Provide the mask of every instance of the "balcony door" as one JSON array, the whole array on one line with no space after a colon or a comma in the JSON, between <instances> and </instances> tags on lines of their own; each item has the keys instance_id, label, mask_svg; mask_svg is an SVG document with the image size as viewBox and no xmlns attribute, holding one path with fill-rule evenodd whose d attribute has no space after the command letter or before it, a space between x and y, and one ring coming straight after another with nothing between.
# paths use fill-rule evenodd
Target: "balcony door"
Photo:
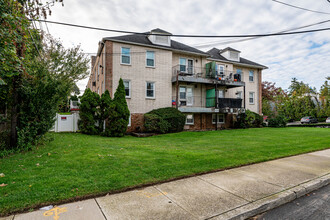
<instances>
[{"instance_id":1,"label":"balcony door","mask_svg":"<svg viewBox=\"0 0 330 220\"><path fill-rule=\"evenodd\" d=\"M187 87L187 91L186 89L187 93L186 97L187 99L187 106L192 106L193 104L193 88L191 87Z\"/></svg>"},{"instance_id":2,"label":"balcony door","mask_svg":"<svg viewBox=\"0 0 330 220\"><path fill-rule=\"evenodd\" d=\"M193 104L193 89L192 87L184 86L180 86L180 106L192 106Z\"/></svg>"},{"instance_id":3,"label":"balcony door","mask_svg":"<svg viewBox=\"0 0 330 220\"><path fill-rule=\"evenodd\" d=\"M193 75L193 68L194 70L193 65L193 60L192 59L188 59L188 73L189 75Z\"/></svg>"}]
</instances>

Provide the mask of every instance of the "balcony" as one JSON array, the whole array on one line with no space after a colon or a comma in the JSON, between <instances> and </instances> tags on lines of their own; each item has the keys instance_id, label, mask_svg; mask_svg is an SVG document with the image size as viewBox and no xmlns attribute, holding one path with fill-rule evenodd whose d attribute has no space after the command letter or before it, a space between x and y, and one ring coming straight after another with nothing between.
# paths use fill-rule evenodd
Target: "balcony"
<instances>
[{"instance_id":1,"label":"balcony","mask_svg":"<svg viewBox=\"0 0 330 220\"><path fill-rule=\"evenodd\" d=\"M183 65L178 65L173 67L172 68L172 82L176 82L177 80L180 82L201 83L208 84L216 84L226 86L229 88L245 86L245 83L241 81L241 75L233 72L234 71L228 71L226 70L220 71L212 69L203 68L199 67L191 67Z\"/></svg>"},{"instance_id":2,"label":"balcony","mask_svg":"<svg viewBox=\"0 0 330 220\"><path fill-rule=\"evenodd\" d=\"M213 113L217 112L224 113L236 113L243 112L244 110L243 104L243 100L238 98L218 98L217 108L216 105L216 100L214 97L210 98L198 96L186 97L179 97L179 99L178 103L176 103L176 98L174 95L172 98L172 104L174 108L178 104L178 108L181 112L194 113Z\"/></svg>"}]
</instances>

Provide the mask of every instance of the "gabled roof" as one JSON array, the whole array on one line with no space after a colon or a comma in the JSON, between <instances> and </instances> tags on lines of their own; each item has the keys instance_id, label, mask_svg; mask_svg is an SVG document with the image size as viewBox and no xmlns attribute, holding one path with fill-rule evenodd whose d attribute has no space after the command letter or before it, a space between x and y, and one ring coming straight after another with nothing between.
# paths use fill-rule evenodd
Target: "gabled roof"
<instances>
[{"instance_id":1,"label":"gabled roof","mask_svg":"<svg viewBox=\"0 0 330 220\"><path fill-rule=\"evenodd\" d=\"M238 53L242 52L230 47L226 47L225 49L221 50L221 53L227 51L227 50L231 51L240 52Z\"/></svg>"},{"instance_id":2,"label":"gabled roof","mask_svg":"<svg viewBox=\"0 0 330 220\"><path fill-rule=\"evenodd\" d=\"M148 33L154 32L162 34L172 35L173 34L159 28L157 28L152 30Z\"/></svg>"},{"instance_id":3,"label":"gabled roof","mask_svg":"<svg viewBox=\"0 0 330 220\"><path fill-rule=\"evenodd\" d=\"M109 37L103 38L103 41L109 40L110 41L121 42L131 44L135 44L145 46L153 47L171 50L179 51L196 54L204 56L209 56L208 54L202 51L179 42L172 40L171 41L171 46L166 46L153 44L148 38L147 36L149 32L142 34L136 34L126 35L114 37ZM168 32L164 31L160 29L153 29L156 30L162 31L168 34L171 34Z\"/></svg>"},{"instance_id":4,"label":"gabled roof","mask_svg":"<svg viewBox=\"0 0 330 220\"><path fill-rule=\"evenodd\" d=\"M242 57L240 57L240 61L239 62L226 59L226 58L221 55L220 56L220 51L223 52L223 50L220 50L216 48L213 48L207 52L210 56L209 58L216 60L223 61L227 62L240 64L253 66L264 69L265 69L269 68L265 66L254 62L249 60ZM226 50L228 48L227 46Z\"/></svg>"}]
</instances>

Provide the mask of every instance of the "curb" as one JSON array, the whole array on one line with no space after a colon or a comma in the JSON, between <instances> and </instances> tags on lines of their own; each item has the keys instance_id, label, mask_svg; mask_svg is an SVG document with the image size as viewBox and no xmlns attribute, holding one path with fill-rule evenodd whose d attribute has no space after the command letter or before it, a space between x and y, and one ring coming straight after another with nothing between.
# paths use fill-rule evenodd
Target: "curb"
<instances>
[{"instance_id":1,"label":"curb","mask_svg":"<svg viewBox=\"0 0 330 220\"><path fill-rule=\"evenodd\" d=\"M241 220L246 219L270 210L275 208L279 206L292 201L311 192L330 184L330 173L325 175L317 178L307 182L300 184L296 186L275 194L253 202L247 204L237 208L221 214L208 219L217 220L227 219L234 220Z\"/></svg>"}]
</instances>

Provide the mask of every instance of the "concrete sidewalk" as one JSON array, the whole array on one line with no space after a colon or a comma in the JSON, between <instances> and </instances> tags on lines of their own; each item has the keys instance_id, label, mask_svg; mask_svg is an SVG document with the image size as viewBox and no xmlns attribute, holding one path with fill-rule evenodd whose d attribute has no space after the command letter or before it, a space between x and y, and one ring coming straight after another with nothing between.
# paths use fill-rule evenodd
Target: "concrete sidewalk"
<instances>
[{"instance_id":1,"label":"concrete sidewalk","mask_svg":"<svg viewBox=\"0 0 330 220\"><path fill-rule=\"evenodd\" d=\"M194 177L184 179L156 185L140 189L78 202L61 205L48 211L36 211L3 218L19 220L38 219L48 220L57 219L89 219L167 219L243 219L268 210L295 199L307 193L330 183L330 149L321 151L266 162Z\"/></svg>"}]
</instances>

